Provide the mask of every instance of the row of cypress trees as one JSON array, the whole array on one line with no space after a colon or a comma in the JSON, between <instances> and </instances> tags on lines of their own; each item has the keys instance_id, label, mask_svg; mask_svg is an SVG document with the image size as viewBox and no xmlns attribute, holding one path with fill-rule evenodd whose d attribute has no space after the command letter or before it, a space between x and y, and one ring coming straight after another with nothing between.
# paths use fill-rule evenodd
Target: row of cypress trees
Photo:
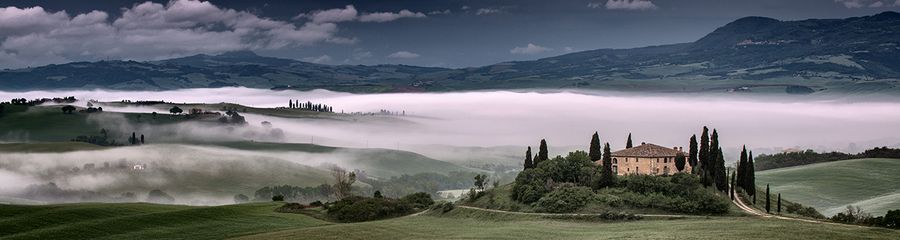
<instances>
[{"instance_id":1,"label":"row of cypress trees","mask_svg":"<svg viewBox=\"0 0 900 240\"><path fill-rule=\"evenodd\" d=\"M708 127L704 126L701 136L698 150L698 144L695 134L690 138L689 157L688 162L691 164L693 173L699 175L704 186L715 186L718 191L725 192L729 192L725 162L723 152L719 143L717 130L713 129L712 135L710 136Z\"/></svg>"},{"instance_id":2,"label":"row of cypress trees","mask_svg":"<svg viewBox=\"0 0 900 240\"><path fill-rule=\"evenodd\" d=\"M736 181L733 186L739 187L745 191L749 195L754 197L753 199L755 200L756 189L755 180L755 170L752 151L748 151L744 145L741 154L740 159L737 166L736 174Z\"/></svg>"}]
</instances>

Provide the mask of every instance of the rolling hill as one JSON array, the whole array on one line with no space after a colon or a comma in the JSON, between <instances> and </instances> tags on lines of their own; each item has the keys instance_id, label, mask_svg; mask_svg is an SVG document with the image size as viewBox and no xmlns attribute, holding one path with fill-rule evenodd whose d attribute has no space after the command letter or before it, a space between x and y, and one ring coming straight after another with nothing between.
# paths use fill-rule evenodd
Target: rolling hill
<instances>
[{"instance_id":1,"label":"rolling hill","mask_svg":"<svg viewBox=\"0 0 900 240\"><path fill-rule=\"evenodd\" d=\"M0 238L7 239L143 239L147 238L184 239L221 239L228 238L251 239L501 239L616 239L626 238L657 239L685 238L696 239L721 239L723 235L744 239L848 239L855 238L878 239L896 239L900 233L894 230L749 217L722 217L646 220L627 222L604 222L550 219L532 216L496 213L460 208L443 214L431 213L370 222L343 224L325 222L302 214L277 213L273 210L280 205L275 203L259 203L210 207L195 207L134 203L130 204L75 204L35 206L0 205Z\"/></svg>"},{"instance_id":2,"label":"rolling hill","mask_svg":"<svg viewBox=\"0 0 900 240\"><path fill-rule=\"evenodd\" d=\"M628 49L602 49L579 52L531 61L506 62L482 67L454 69L400 65L322 65L286 59L259 56L251 52L232 52L214 56L201 55L151 62L118 61L80 62L0 71L0 90L81 89L157 90L235 86L278 89L325 89L350 92L389 92L540 88L576 88L668 92L722 91L744 87L751 91L807 94L815 92L836 93L897 93L900 70L900 13L886 12L876 15L843 19L813 19L798 21L783 21L761 17L742 18L721 27L695 42Z\"/></svg>"},{"instance_id":3,"label":"rolling hill","mask_svg":"<svg viewBox=\"0 0 900 240\"><path fill-rule=\"evenodd\" d=\"M900 183L900 175L895 174L900 167L900 159L883 159L871 158L865 159L848 160L761 171L756 174L757 186L763 187L767 184L771 184L772 193L781 193L785 197L805 205L814 207L826 216L831 216L844 210L847 205L861 206L866 212L879 216L883 215L889 210L900 209L900 191L897 187Z\"/></svg>"}]
</instances>

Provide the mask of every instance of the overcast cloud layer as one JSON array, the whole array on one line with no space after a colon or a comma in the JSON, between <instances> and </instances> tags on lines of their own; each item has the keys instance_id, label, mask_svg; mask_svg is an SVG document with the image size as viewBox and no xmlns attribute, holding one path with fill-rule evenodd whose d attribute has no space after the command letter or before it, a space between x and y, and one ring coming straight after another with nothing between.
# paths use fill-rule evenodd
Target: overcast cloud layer
<instances>
[{"instance_id":1,"label":"overcast cloud layer","mask_svg":"<svg viewBox=\"0 0 900 240\"><path fill-rule=\"evenodd\" d=\"M638 47L694 41L723 25L742 17L761 16L785 20L816 18L844 18L900 10L900 0L757 0L582 0L560 1L526 0L512 1L492 0L424 1L411 0L379 1L344 0L326 1L159 0L151 2L144 0L109 1L103 0L54 1L5 0L0 3L0 68L17 68L75 61L94 61L111 59L151 60L200 54L216 54L237 50L254 50L262 55L295 59L324 64L403 64L424 66L461 67L479 66L514 60L527 60L559 55L578 50Z\"/></svg>"},{"instance_id":2,"label":"overcast cloud layer","mask_svg":"<svg viewBox=\"0 0 900 240\"><path fill-rule=\"evenodd\" d=\"M238 50L272 50L295 46L308 46L324 42L339 44L353 44L357 39L339 36L337 23L357 20L363 22L387 22L403 18L424 18L425 14L402 10L398 13L384 12L360 14L351 4L342 9L320 10L298 15L293 22L274 20L248 12L218 7L210 2L194 0L173 0L165 4L145 2L123 9L120 17L111 18L109 13L95 10L87 13L71 14L65 11L49 11L40 6L20 8L16 7L0 7L0 66L8 68L35 66L79 60L118 59L153 60L205 53L212 54Z\"/></svg>"}]
</instances>

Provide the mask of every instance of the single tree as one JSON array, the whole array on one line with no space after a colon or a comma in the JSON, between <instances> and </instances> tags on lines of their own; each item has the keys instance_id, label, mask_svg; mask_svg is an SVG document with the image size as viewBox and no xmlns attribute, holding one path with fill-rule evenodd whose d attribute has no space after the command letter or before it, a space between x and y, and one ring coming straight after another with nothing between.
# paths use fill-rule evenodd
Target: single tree
<instances>
[{"instance_id":1,"label":"single tree","mask_svg":"<svg viewBox=\"0 0 900 240\"><path fill-rule=\"evenodd\" d=\"M770 189L768 184L767 183L766 192L766 205L765 205L767 213L770 213L770 206L771 208L770 199Z\"/></svg>"},{"instance_id":2,"label":"single tree","mask_svg":"<svg viewBox=\"0 0 900 240\"><path fill-rule=\"evenodd\" d=\"M701 135L700 146L698 156L700 169L699 171L704 174L706 168L707 168L710 150L708 129L705 125Z\"/></svg>"},{"instance_id":3,"label":"single tree","mask_svg":"<svg viewBox=\"0 0 900 240\"><path fill-rule=\"evenodd\" d=\"M143 144L145 143L145 139L143 133L140 137L140 143Z\"/></svg>"},{"instance_id":4,"label":"single tree","mask_svg":"<svg viewBox=\"0 0 900 240\"><path fill-rule=\"evenodd\" d=\"M678 171L678 172L682 172L685 168L686 164L686 156L681 152L679 152L676 156L674 160L675 160L675 165Z\"/></svg>"},{"instance_id":5,"label":"single tree","mask_svg":"<svg viewBox=\"0 0 900 240\"><path fill-rule=\"evenodd\" d=\"M703 171L710 173L705 175L704 182L708 185L716 184L717 188L720 190L722 189L718 187L717 181L718 173L719 150L718 136L717 132L714 128L711 136L708 151L708 158Z\"/></svg>"},{"instance_id":6,"label":"single tree","mask_svg":"<svg viewBox=\"0 0 900 240\"><path fill-rule=\"evenodd\" d=\"M746 146L744 145L741 152L740 157L740 159L737 166L737 175L736 180L737 184L736 186L733 182L732 187L740 187L741 189L745 189L748 187L743 183L747 182L744 180L746 177L747 153Z\"/></svg>"},{"instance_id":7,"label":"single tree","mask_svg":"<svg viewBox=\"0 0 900 240\"><path fill-rule=\"evenodd\" d=\"M601 187L610 187L614 185L616 180L616 176L612 169L612 163L609 143L606 143L603 150L602 164L602 168L599 185Z\"/></svg>"},{"instance_id":8,"label":"single tree","mask_svg":"<svg viewBox=\"0 0 900 240\"><path fill-rule=\"evenodd\" d=\"M589 159L592 161L597 161L601 160L602 154L602 148L599 136L597 132L595 132L592 136L591 141L589 147Z\"/></svg>"},{"instance_id":9,"label":"single tree","mask_svg":"<svg viewBox=\"0 0 900 240\"><path fill-rule=\"evenodd\" d=\"M755 174L755 168L754 164L752 151L748 151L748 161L747 166L745 170L747 173L747 178L744 180L746 181L745 185L747 185L747 189L744 190L748 192L748 194L753 195L755 200L756 193Z\"/></svg>"},{"instance_id":10,"label":"single tree","mask_svg":"<svg viewBox=\"0 0 900 240\"><path fill-rule=\"evenodd\" d=\"M352 196L352 185L356 180L356 174L353 172L349 172L346 170L337 166L333 166L331 169L331 173L335 183L333 188L337 198L342 199Z\"/></svg>"},{"instance_id":11,"label":"single tree","mask_svg":"<svg viewBox=\"0 0 900 240\"><path fill-rule=\"evenodd\" d=\"M731 200L734 201L735 199L735 189L734 185L735 183L736 173L733 172L731 175L731 187L729 188L730 196Z\"/></svg>"},{"instance_id":12,"label":"single tree","mask_svg":"<svg viewBox=\"0 0 900 240\"><path fill-rule=\"evenodd\" d=\"M172 106L174 107L170 108L169 112L176 115L183 113L183 110L181 109L177 106Z\"/></svg>"},{"instance_id":13,"label":"single tree","mask_svg":"<svg viewBox=\"0 0 900 240\"><path fill-rule=\"evenodd\" d=\"M137 141L136 134L137 133L133 132L131 138L129 139L131 144L133 145L137 144Z\"/></svg>"},{"instance_id":14,"label":"single tree","mask_svg":"<svg viewBox=\"0 0 900 240\"><path fill-rule=\"evenodd\" d=\"M534 161L534 166L536 167L540 164L538 163L545 161L549 159L549 156L547 143L545 139L542 139L540 143L539 148L538 156Z\"/></svg>"},{"instance_id":15,"label":"single tree","mask_svg":"<svg viewBox=\"0 0 900 240\"><path fill-rule=\"evenodd\" d=\"M151 113L152 118L155 119L157 118L158 113L154 111L154 112Z\"/></svg>"},{"instance_id":16,"label":"single tree","mask_svg":"<svg viewBox=\"0 0 900 240\"><path fill-rule=\"evenodd\" d=\"M383 199L384 197L381 192L380 190L376 190L374 193L373 198L379 199Z\"/></svg>"},{"instance_id":17,"label":"single tree","mask_svg":"<svg viewBox=\"0 0 900 240\"><path fill-rule=\"evenodd\" d=\"M690 139L689 152L688 161L691 167L692 167L692 171L696 172L698 169L698 145L696 137L696 135L692 135Z\"/></svg>"},{"instance_id":18,"label":"single tree","mask_svg":"<svg viewBox=\"0 0 900 240\"><path fill-rule=\"evenodd\" d=\"M778 196L777 205L777 213L781 214L781 195L779 192Z\"/></svg>"},{"instance_id":19,"label":"single tree","mask_svg":"<svg viewBox=\"0 0 900 240\"><path fill-rule=\"evenodd\" d=\"M626 150L627 148L631 148L633 147L631 134L630 132L627 138L626 145Z\"/></svg>"},{"instance_id":20,"label":"single tree","mask_svg":"<svg viewBox=\"0 0 900 240\"><path fill-rule=\"evenodd\" d=\"M481 175L477 175L474 177L475 183L474 181L474 186L478 189L483 191L484 190L486 185L487 185L487 175L479 174Z\"/></svg>"},{"instance_id":21,"label":"single tree","mask_svg":"<svg viewBox=\"0 0 900 240\"><path fill-rule=\"evenodd\" d=\"M63 106L61 109L64 114L72 114L76 109L75 107L70 105L65 105L67 106Z\"/></svg>"},{"instance_id":22,"label":"single tree","mask_svg":"<svg viewBox=\"0 0 900 240\"><path fill-rule=\"evenodd\" d=\"M532 158L531 148L529 145L528 147L525 154L524 169L529 169L534 167L533 159Z\"/></svg>"},{"instance_id":23,"label":"single tree","mask_svg":"<svg viewBox=\"0 0 900 240\"><path fill-rule=\"evenodd\" d=\"M724 193L727 193L729 189L728 182L727 170L726 170L724 157L721 148L717 152L718 157L717 158L716 166L715 171L715 182L718 190Z\"/></svg>"}]
</instances>

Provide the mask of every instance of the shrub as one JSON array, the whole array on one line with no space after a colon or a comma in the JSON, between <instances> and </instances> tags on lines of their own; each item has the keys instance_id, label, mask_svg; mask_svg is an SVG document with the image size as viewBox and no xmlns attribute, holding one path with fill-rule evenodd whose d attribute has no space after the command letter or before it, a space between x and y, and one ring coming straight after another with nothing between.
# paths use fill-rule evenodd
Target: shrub
<instances>
[{"instance_id":1,"label":"shrub","mask_svg":"<svg viewBox=\"0 0 900 240\"><path fill-rule=\"evenodd\" d=\"M368 198L353 196L334 202L328 209L327 214L336 220L344 222L356 222L376 220L401 216L411 213L413 209L410 204L405 204L398 200L387 198Z\"/></svg>"},{"instance_id":2,"label":"shrub","mask_svg":"<svg viewBox=\"0 0 900 240\"><path fill-rule=\"evenodd\" d=\"M286 203L280 207L275 209L276 212L289 213L300 213L303 209L307 208L301 204L297 203Z\"/></svg>"},{"instance_id":3,"label":"shrub","mask_svg":"<svg viewBox=\"0 0 900 240\"><path fill-rule=\"evenodd\" d=\"M551 192L537 201L537 210L542 212L561 213L566 213L573 212L585 206L590 201L594 200L594 192L588 187L578 187L566 185Z\"/></svg>"},{"instance_id":4,"label":"shrub","mask_svg":"<svg viewBox=\"0 0 900 240\"><path fill-rule=\"evenodd\" d=\"M423 192L418 192L413 194L408 195L401 198L400 201L406 204L408 204L414 208L424 209L434 204L434 200L432 198L430 194Z\"/></svg>"},{"instance_id":5,"label":"shrub","mask_svg":"<svg viewBox=\"0 0 900 240\"><path fill-rule=\"evenodd\" d=\"M324 205L321 201L317 200L318 201L311 202L309 205L313 207L322 207Z\"/></svg>"},{"instance_id":6,"label":"shrub","mask_svg":"<svg viewBox=\"0 0 900 240\"><path fill-rule=\"evenodd\" d=\"M443 213L445 213L451 211L455 208L455 205L451 202L442 202L432 206L431 210L440 211Z\"/></svg>"},{"instance_id":7,"label":"shrub","mask_svg":"<svg viewBox=\"0 0 900 240\"><path fill-rule=\"evenodd\" d=\"M282 195L277 195L272 197L272 201L277 202L285 201L284 200L284 196Z\"/></svg>"},{"instance_id":8,"label":"shrub","mask_svg":"<svg viewBox=\"0 0 900 240\"><path fill-rule=\"evenodd\" d=\"M891 228L900 229L900 209L896 210L892 210L888 211L886 215L883 217L881 225L885 227Z\"/></svg>"},{"instance_id":9,"label":"shrub","mask_svg":"<svg viewBox=\"0 0 900 240\"><path fill-rule=\"evenodd\" d=\"M607 194L598 194L596 198L599 203L607 205L611 207L618 207L623 206L624 202L623 202L622 198L619 197L615 195Z\"/></svg>"}]
</instances>

